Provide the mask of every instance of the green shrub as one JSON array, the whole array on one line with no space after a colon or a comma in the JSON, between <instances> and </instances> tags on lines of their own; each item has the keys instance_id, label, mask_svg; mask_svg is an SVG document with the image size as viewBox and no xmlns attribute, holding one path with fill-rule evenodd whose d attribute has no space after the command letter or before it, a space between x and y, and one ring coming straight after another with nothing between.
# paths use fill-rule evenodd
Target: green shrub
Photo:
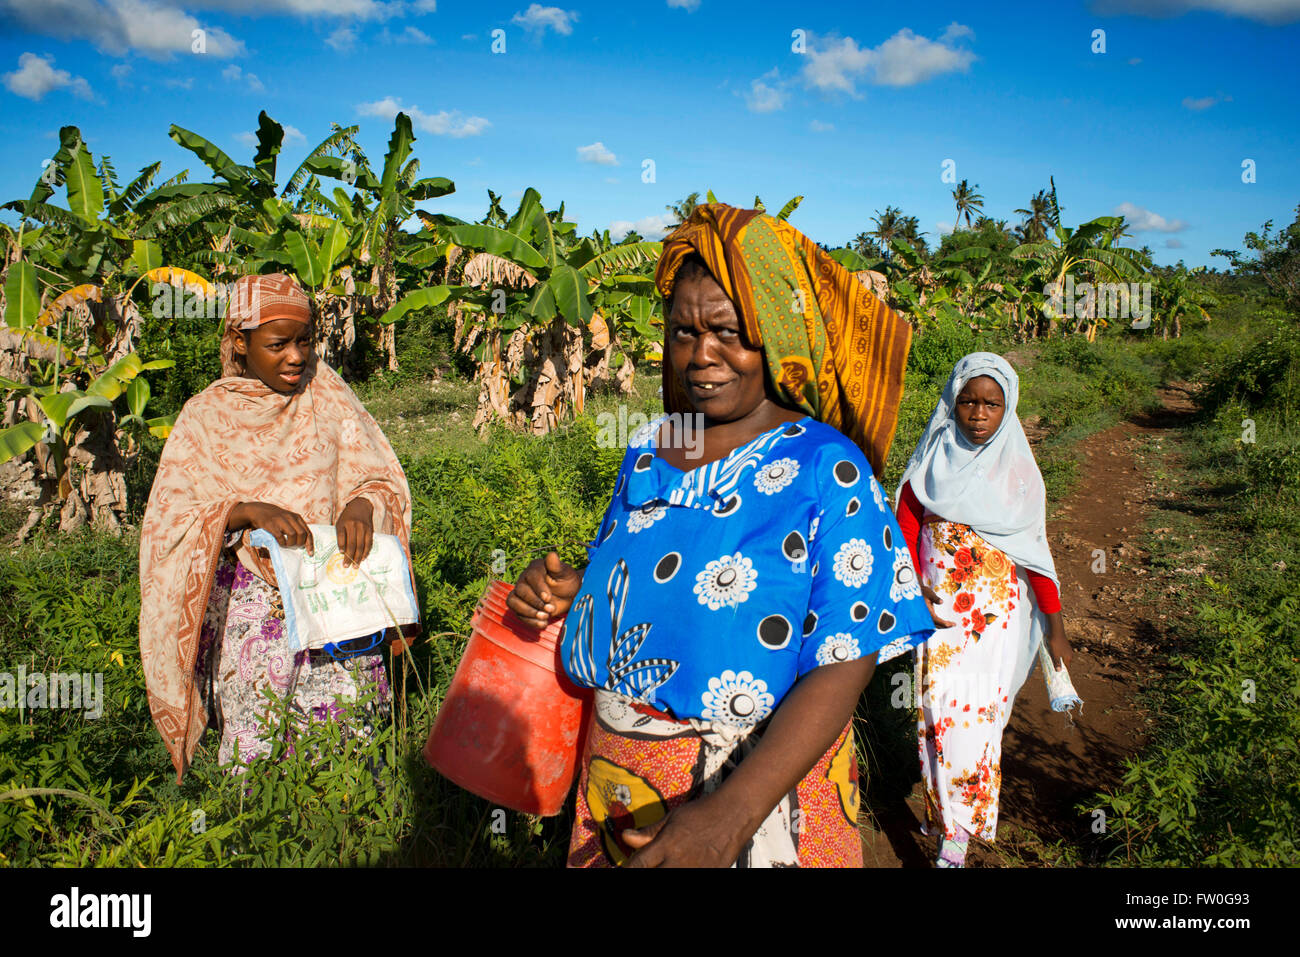
<instances>
[{"instance_id":1,"label":"green shrub","mask_svg":"<svg viewBox=\"0 0 1300 957\"><path fill-rule=\"evenodd\" d=\"M1108 827L1128 863L1146 866L1295 866L1300 863L1300 738L1300 591L1292 580L1285 594L1268 596L1268 601L1218 585L1214 589L1219 601L1200 605L1196 616L1202 631L1193 637L1194 652L1174 657L1170 693L1179 703L1178 712L1165 722L1158 745L1139 758L1126 761L1123 786L1103 796L1101 803L1110 818ZM1244 604L1261 610L1243 611Z\"/></svg>"},{"instance_id":2,"label":"green shrub","mask_svg":"<svg viewBox=\"0 0 1300 957\"><path fill-rule=\"evenodd\" d=\"M1212 413L1229 400L1237 398L1255 410L1276 409L1293 413L1300 408L1300 328L1274 321L1267 326L1267 332L1248 347L1224 357L1213 371L1210 384L1202 399L1205 409Z\"/></svg>"},{"instance_id":3,"label":"green shrub","mask_svg":"<svg viewBox=\"0 0 1300 957\"><path fill-rule=\"evenodd\" d=\"M942 317L932 322L928 322L914 334L909 354L908 370L917 374L946 381L957 361L971 352L990 351L991 340L988 334L975 332L966 325L960 324Z\"/></svg>"}]
</instances>

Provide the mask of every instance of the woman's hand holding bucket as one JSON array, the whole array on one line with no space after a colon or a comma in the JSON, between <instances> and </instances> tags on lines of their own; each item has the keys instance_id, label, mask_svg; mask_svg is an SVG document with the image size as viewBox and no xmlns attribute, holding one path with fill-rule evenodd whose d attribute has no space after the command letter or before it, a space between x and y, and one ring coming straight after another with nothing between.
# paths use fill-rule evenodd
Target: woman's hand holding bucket
<instances>
[{"instance_id":1,"label":"woman's hand holding bucket","mask_svg":"<svg viewBox=\"0 0 1300 957\"><path fill-rule=\"evenodd\" d=\"M567 613L582 583L582 573L563 561L556 552L551 551L542 559L533 560L521 575L507 600L508 606L524 624L539 629L546 627L552 619L562 617Z\"/></svg>"}]
</instances>

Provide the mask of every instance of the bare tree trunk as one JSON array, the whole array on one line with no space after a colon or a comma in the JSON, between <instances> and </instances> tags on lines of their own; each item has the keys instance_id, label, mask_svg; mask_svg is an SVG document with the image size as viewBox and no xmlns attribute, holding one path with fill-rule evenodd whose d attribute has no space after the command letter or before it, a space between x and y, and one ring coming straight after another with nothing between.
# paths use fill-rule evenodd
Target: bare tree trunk
<instances>
[{"instance_id":1,"label":"bare tree trunk","mask_svg":"<svg viewBox=\"0 0 1300 957\"><path fill-rule=\"evenodd\" d=\"M316 351L323 361L346 377L353 371L356 336L355 318L357 306L355 291L355 282L350 269L340 270L345 294L341 296L322 291L315 293L314 300L316 311Z\"/></svg>"},{"instance_id":2,"label":"bare tree trunk","mask_svg":"<svg viewBox=\"0 0 1300 957\"><path fill-rule=\"evenodd\" d=\"M372 271L371 280L378 290L376 295L372 297L371 315L377 320L397 302L397 286L395 273L391 272L391 266L385 269L385 262L391 259L391 253L385 248L381 248L380 261ZM385 368L395 372L398 368L395 339L395 327L391 324L378 323L378 346L385 357Z\"/></svg>"}]
</instances>

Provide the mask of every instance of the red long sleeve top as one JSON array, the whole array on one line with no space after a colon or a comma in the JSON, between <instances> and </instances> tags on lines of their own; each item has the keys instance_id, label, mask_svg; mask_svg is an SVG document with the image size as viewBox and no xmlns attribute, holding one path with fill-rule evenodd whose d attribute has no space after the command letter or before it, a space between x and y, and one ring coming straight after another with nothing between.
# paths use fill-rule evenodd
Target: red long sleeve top
<instances>
[{"instance_id":1,"label":"red long sleeve top","mask_svg":"<svg viewBox=\"0 0 1300 957\"><path fill-rule=\"evenodd\" d=\"M905 542L911 554L913 565L919 576L921 568L918 545L924 510L909 481L903 487L897 509L897 518ZM1060 612L1061 606L1057 586L1049 577L1033 571L1025 570L1040 611L1049 614Z\"/></svg>"}]
</instances>

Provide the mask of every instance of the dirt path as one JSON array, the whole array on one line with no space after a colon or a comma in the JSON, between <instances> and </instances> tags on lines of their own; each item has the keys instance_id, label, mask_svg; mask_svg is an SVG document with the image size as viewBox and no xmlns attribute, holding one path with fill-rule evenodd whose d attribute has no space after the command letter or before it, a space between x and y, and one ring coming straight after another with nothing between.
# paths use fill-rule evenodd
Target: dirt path
<instances>
[{"instance_id":1,"label":"dirt path","mask_svg":"<svg viewBox=\"0 0 1300 957\"><path fill-rule=\"evenodd\" d=\"M1180 383L1159 392L1163 408L1157 415L1130 420L1089 438L1080 445L1079 483L1049 519L1049 538L1060 579L1067 634L1076 653L1070 671L1085 708L1073 717L1051 711L1041 675L1035 670L1019 695L1003 738L1002 787L997 843L973 843L968 866L1032 865L1039 860L1039 849L1060 842L1076 846L1089 859L1092 817L1074 810L1077 803L1119 780L1123 758L1139 750L1149 737L1150 718L1135 705L1138 689L1153 671L1149 651L1165 616L1143 600L1146 555L1136 546L1156 498L1170 494L1155 481L1160 470L1171 465L1163 446L1165 432L1183 423L1195 408ZM919 833L925 810L919 779L905 801L867 797L870 820L863 846L868 867L930 866L933 840Z\"/></svg>"}]
</instances>

